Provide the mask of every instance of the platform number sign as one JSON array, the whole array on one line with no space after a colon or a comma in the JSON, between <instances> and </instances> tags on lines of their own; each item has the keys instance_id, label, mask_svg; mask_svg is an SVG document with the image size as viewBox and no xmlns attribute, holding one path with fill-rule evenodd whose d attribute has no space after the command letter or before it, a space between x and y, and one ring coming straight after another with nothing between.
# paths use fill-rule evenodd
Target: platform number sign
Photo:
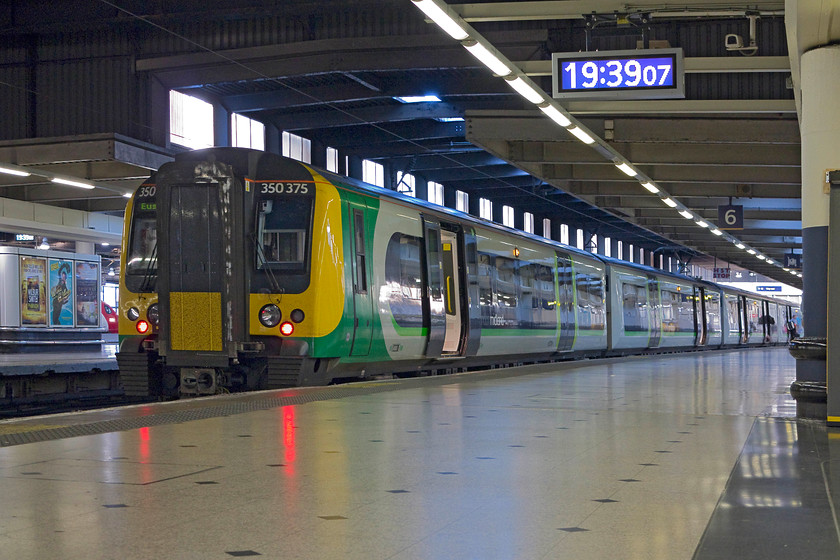
<instances>
[{"instance_id":1,"label":"platform number sign","mask_svg":"<svg viewBox=\"0 0 840 560\"><path fill-rule=\"evenodd\" d=\"M802 269L802 255L800 254L789 253L784 255L785 259L785 268L796 269Z\"/></svg>"},{"instance_id":2,"label":"platform number sign","mask_svg":"<svg viewBox=\"0 0 840 560\"><path fill-rule=\"evenodd\" d=\"M739 230L743 229L743 206L739 205L721 205L718 210L718 225L721 230Z\"/></svg>"}]
</instances>

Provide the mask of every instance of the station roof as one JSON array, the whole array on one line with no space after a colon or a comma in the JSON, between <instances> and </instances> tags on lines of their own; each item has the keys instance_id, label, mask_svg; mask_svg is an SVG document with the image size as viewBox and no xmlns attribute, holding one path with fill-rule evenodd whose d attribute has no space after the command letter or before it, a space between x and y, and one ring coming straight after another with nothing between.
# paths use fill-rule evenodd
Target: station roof
<instances>
[{"instance_id":1,"label":"station roof","mask_svg":"<svg viewBox=\"0 0 840 560\"><path fill-rule=\"evenodd\" d=\"M551 52L637 48L644 34L653 46L681 47L685 51L686 99L621 101L559 100L559 104L579 123L697 217L719 227L718 207L731 204L744 206L744 229L717 236L682 216L618 169L604 153L584 144L559 127L426 18L411 0L344 2L286 2L279 16L274 2L251 0L234 9L225 1L184 2L170 7L89 0L87 9L45 16L34 1L16 0L14 16L0 33L17 42L34 34L59 34L122 23L171 40L168 52L136 52L135 71L163 87L194 95L283 131L292 132L347 154L373 160L478 197L632 244L679 255L701 265L724 261L798 287L802 280L737 248L729 234L777 262L802 248L800 139L797 113L798 55L820 37L809 35L810 25L836 10L836 2L817 13L802 7L794 29L785 25L785 1L642 0L631 7L617 0L588 0L452 3L448 6L517 69L551 95ZM0 176L0 196L116 214L125 203L121 196L173 154L172 150L116 135L0 142L0 161L88 178L109 189L72 192L39 179ZM300 26L281 40L266 40L257 46L237 47L233 33L256 33L252 27L235 28L240 22L275 15ZM750 15L756 16L755 52L726 50L727 34L750 41ZM186 19L201 20L211 31L201 38L178 35ZM396 97L435 94L441 101L406 104Z\"/></svg>"}]
</instances>

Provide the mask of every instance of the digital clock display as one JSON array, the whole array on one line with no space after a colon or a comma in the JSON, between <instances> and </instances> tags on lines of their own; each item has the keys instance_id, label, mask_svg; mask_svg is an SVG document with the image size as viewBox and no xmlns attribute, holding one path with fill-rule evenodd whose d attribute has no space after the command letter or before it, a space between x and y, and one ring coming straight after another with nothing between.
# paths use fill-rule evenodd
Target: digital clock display
<instances>
[{"instance_id":1,"label":"digital clock display","mask_svg":"<svg viewBox=\"0 0 840 560\"><path fill-rule=\"evenodd\" d=\"M555 98L630 99L684 98L684 80L682 49L649 49L641 50L576 53L554 53L552 59Z\"/></svg>"}]
</instances>

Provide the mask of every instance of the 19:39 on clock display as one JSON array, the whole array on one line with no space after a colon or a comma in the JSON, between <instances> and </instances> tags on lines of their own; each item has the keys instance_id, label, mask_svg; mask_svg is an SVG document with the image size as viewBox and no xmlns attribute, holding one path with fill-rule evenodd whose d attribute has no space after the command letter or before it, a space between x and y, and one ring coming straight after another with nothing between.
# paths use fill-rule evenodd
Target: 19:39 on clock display
<instances>
[{"instance_id":1,"label":"19:39 on clock display","mask_svg":"<svg viewBox=\"0 0 840 560\"><path fill-rule=\"evenodd\" d=\"M555 98L630 99L684 98L684 80L682 49L649 49L642 50L575 53L554 53L552 59Z\"/></svg>"}]
</instances>

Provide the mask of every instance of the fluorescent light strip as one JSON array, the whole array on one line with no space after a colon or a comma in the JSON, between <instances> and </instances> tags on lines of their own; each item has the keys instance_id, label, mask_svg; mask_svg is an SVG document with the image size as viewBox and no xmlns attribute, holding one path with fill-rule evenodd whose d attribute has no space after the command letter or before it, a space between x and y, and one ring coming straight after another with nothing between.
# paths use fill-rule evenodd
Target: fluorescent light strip
<instances>
[{"instance_id":1,"label":"fluorescent light strip","mask_svg":"<svg viewBox=\"0 0 840 560\"><path fill-rule=\"evenodd\" d=\"M494 54L480 43L476 42L472 44L464 44L464 47L476 58L496 74L502 77L509 76L512 72L512 70Z\"/></svg>"},{"instance_id":2,"label":"fluorescent light strip","mask_svg":"<svg viewBox=\"0 0 840 560\"><path fill-rule=\"evenodd\" d=\"M50 180L55 183L87 189L94 189L96 186L91 184L55 177Z\"/></svg>"},{"instance_id":3,"label":"fluorescent light strip","mask_svg":"<svg viewBox=\"0 0 840 560\"><path fill-rule=\"evenodd\" d=\"M575 136L585 144L593 144L596 140L593 138L579 127L574 127L567 129L569 132Z\"/></svg>"},{"instance_id":4,"label":"fluorescent light strip","mask_svg":"<svg viewBox=\"0 0 840 560\"><path fill-rule=\"evenodd\" d=\"M757 253L756 257L761 260L765 260L767 259L764 255L758 254Z\"/></svg>"},{"instance_id":5,"label":"fluorescent light strip","mask_svg":"<svg viewBox=\"0 0 840 560\"><path fill-rule=\"evenodd\" d=\"M550 105L539 107L541 111L545 113L546 115L560 126L565 127L571 125L571 121L564 115L555 107Z\"/></svg>"},{"instance_id":6,"label":"fluorescent light strip","mask_svg":"<svg viewBox=\"0 0 840 560\"><path fill-rule=\"evenodd\" d=\"M677 207L677 203L670 198L663 198L662 201L664 203L668 206L672 208L673 208Z\"/></svg>"},{"instance_id":7,"label":"fluorescent light strip","mask_svg":"<svg viewBox=\"0 0 840 560\"><path fill-rule=\"evenodd\" d=\"M0 173L24 177L27 177L31 175L31 173L24 171L9 168L0 166Z\"/></svg>"},{"instance_id":8,"label":"fluorescent light strip","mask_svg":"<svg viewBox=\"0 0 840 560\"><path fill-rule=\"evenodd\" d=\"M742 250L746 248L742 243L736 243L736 246L737 248Z\"/></svg>"},{"instance_id":9,"label":"fluorescent light strip","mask_svg":"<svg viewBox=\"0 0 840 560\"><path fill-rule=\"evenodd\" d=\"M723 234L723 232L721 230L717 229L712 229L711 231L714 235L718 236L722 236Z\"/></svg>"},{"instance_id":10,"label":"fluorescent light strip","mask_svg":"<svg viewBox=\"0 0 840 560\"><path fill-rule=\"evenodd\" d=\"M752 255L756 255L756 251L755 251L752 249L748 249L747 252L748 253Z\"/></svg>"},{"instance_id":11,"label":"fluorescent light strip","mask_svg":"<svg viewBox=\"0 0 840 560\"><path fill-rule=\"evenodd\" d=\"M431 0L413 0L416 5L436 24L454 39L460 41L467 39L469 36L468 32L456 21L439 6Z\"/></svg>"},{"instance_id":12,"label":"fluorescent light strip","mask_svg":"<svg viewBox=\"0 0 840 560\"><path fill-rule=\"evenodd\" d=\"M636 177L637 173L631 166L626 163L621 163L619 164L615 164L616 167L625 174L631 177Z\"/></svg>"},{"instance_id":13,"label":"fluorescent light strip","mask_svg":"<svg viewBox=\"0 0 840 560\"><path fill-rule=\"evenodd\" d=\"M641 184L645 189L654 194L661 192L659 190L653 183L649 182L645 182Z\"/></svg>"},{"instance_id":14,"label":"fluorescent light strip","mask_svg":"<svg viewBox=\"0 0 840 560\"><path fill-rule=\"evenodd\" d=\"M706 222L702 220L698 220L696 221L695 222L697 226L704 228L708 228L709 226L710 225Z\"/></svg>"},{"instance_id":15,"label":"fluorescent light strip","mask_svg":"<svg viewBox=\"0 0 840 560\"><path fill-rule=\"evenodd\" d=\"M686 210L681 210L679 213L685 218L689 220L693 220L694 219L694 215L690 212Z\"/></svg>"},{"instance_id":16,"label":"fluorescent light strip","mask_svg":"<svg viewBox=\"0 0 840 560\"><path fill-rule=\"evenodd\" d=\"M543 103L545 100L544 96L533 88L519 76L514 79L506 79L507 83L522 96L529 101L535 104Z\"/></svg>"}]
</instances>

